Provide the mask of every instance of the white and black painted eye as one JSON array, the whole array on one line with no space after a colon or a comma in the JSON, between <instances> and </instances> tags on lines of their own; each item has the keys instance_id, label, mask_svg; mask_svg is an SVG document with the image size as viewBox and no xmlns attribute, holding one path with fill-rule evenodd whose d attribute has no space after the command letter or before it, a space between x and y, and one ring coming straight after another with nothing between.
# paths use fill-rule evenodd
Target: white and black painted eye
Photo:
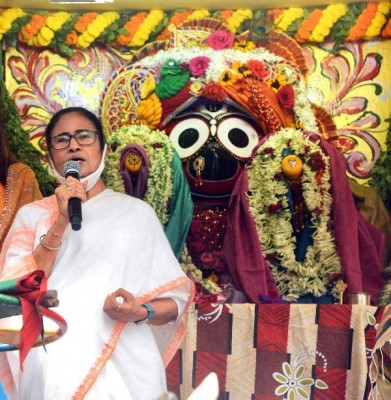
<instances>
[{"instance_id":1,"label":"white and black painted eye","mask_svg":"<svg viewBox=\"0 0 391 400\"><path fill-rule=\"evenodd\" d=\"M250 157L259 140L259 136L257 131L253 125L244 119L233 117L225 118L219 122L216 135L220 143L230 152L235 156L244 159Z\"/></svg>"},{"instance_id":2,"label":"white and black painted eye","mask_svg":"<svg viewBox=\"0 0 391 400\"><path fill-rule=\"evenodd\" d=\"M198 118L188 118L177 123L170 132L170 140L172 141L173 145L181 159L185 159L193 155L202 148L209 138L210 132L208 123Z\"/></svg>"}]
</instances>

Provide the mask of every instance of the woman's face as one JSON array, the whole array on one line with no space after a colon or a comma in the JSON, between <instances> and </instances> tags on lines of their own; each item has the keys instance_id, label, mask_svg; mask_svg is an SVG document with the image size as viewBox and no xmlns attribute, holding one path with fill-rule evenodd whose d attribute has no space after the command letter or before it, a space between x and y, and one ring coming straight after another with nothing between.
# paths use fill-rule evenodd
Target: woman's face
<instances>
[{"instance_id":1,"label":"woman's face","mask_svg":"<svg viewBox=\"0 0 391 400\"><path fill-rule=\"evenodd\" d=\"M71 160L79 162L81 169L81 177L87 176L95 171L98 167L101 161L102 154L101 151L99 138L97 134L94 143L89 145L80 145L75 138L71 139L68 147L64 149L58 150L51 147L51 156L54 166L59 173L63 176L63 167L65 163ZM73 135L77 131L83 130L96 131L94 124L86 117L76 112L72 112L62 116L53 129L51 133L51 138L64 133Z\"/></svg>"}]
</instances>

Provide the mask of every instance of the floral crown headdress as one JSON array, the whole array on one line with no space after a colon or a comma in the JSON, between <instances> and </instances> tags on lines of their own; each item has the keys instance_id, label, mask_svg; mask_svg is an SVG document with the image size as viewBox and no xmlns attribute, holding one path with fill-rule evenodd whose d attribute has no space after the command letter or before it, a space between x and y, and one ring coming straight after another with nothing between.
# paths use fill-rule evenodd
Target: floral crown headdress
<instances>
[{"instance_id":1,"label":"floral crown headdress","mask_svg":"<svg viewBox=\"0 0 391 400\"><path fill-rule=\"evenodd\" d=\"M335 139L336 130L331 119L325 111L314 106L308 101L305 75L307 71L303 54L296 42L284 34L274 33L269 34L266 41L252 42L248 40L248 33L235 37L221 21L206 19L187 22L171 30L170 40L163 42L153 42L134 55L128 64L116 71L107 84L101 99L101 115L106 135L110 135L122 126L135 124L147 126L152 129L164 129L164 125L177 114L200 98L205 98L211 101L227 101L235 104L257 119L266 134L277 132L283 127L291 126L322 134L328 139Z\"/></svg>"}]
</instances>

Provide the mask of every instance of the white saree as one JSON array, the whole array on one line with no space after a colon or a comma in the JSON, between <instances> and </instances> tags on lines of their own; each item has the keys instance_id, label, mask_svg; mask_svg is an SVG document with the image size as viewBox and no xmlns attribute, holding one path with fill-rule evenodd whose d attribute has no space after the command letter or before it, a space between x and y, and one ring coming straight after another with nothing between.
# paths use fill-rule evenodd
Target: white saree
<instances>
[{"instance_id":1,"label":"white saree","mask_svg":"<svg viewBox=\"0 0 391 400\"><path fill-rule=\"evenodd\" d=\"M193 296L193 284L182 271L173 253L153 209L146 202L107 189L83 204L83 219L81 231L73 231L69 226L64 234L54 267L48 281L48 289L57 289L60 305L54 310L67 321L68 331L64 336L47 346L47 351L40 347L31 350L24 363L24 372L19 372L18 352L9 352L3 355L0 376L5 376L9 366L15 387L8 383L7 391L11 399L28 400L111 399L156 400L166 389L165 366L174 354L184 335L185 324L181 316L174 322L158 327L113 321L103 311L103 305L107 295L121 287L129 291L144 302L156 297L171 297L177 302L180 316L188 306ZM40 236L47 232L57 212L56 199L52 196L23 207L17 216L8 236L0 258L1 281L40 268L34 263L31 253L38 244ZM10 366L3 365L6 357Z\"/></svg>"}]
</instances>

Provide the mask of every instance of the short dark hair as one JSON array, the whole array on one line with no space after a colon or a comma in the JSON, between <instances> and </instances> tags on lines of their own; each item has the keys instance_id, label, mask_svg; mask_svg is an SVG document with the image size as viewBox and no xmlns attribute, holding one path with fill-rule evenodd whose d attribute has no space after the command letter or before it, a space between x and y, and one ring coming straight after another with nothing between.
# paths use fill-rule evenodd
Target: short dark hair
<instances>
[{"instance_id":1,"label":"short dark hair","mask_svg":"<svg viewBox=\"0 0 391 400\"><path fill-rule=\"evenodd\" d=\"M69 107L61 110L54 114L51 119L46 128L45 132L45 136L48 147L49 154L51 152L50 141L52 132L55 127L62 116L72 113L77 113L85 117L90 120L93 124L95 128L98 133L98 139L99 137L101 151L103 151L105 143L105 138L102 125L98 117L90 111L82 107Z\"/></svg>"}]
</instances>

